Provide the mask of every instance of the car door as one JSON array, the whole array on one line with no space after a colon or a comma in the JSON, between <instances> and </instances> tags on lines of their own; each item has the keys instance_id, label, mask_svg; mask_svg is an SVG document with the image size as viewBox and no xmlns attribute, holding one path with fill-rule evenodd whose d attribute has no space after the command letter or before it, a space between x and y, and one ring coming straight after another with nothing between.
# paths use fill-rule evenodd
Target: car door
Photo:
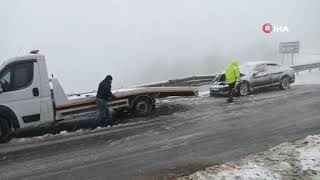
<instances>
[{"instance_id":1,"label":"car door","mask_svg":"<svg viewBox=\"0 0 320 180\"><path fill-rule=\"evenodd\" d=\"M267 64L267 71L271 74L272 78L272 83L275 84L280 82L280 77L282 72L281 71L280 65L276 64Z\"/></svg>"},{"instance_id":2,"label":"car door","mask_svg":"<svg viewBox=\"0 0 320 180\"><path fill-rule=\"evenodd\" d=\"M0 73L0 78L1 84L3 91L0 95L0 104L9 107L16 115L19 121L21 127L24 127L36 125L40 123L40 100L39 91L40 83L39 70L37 60L22 60L24 61L17 62L10 64L3 69Z\"/></svg>"},{"instance_id":3,"label":"car door","mask_svg":"<svg viewBox=\"0 0 320 180\"><path fill-rule=\"evenodd\" d=\"M258 64L254 70L257 73L254 73L252 79L253 83L253 87L258 87L267 85L272 83L272 78L271 74L267 71L267 65L265 64L260 64L259 66Z\"/></svg>"}]
</instances>

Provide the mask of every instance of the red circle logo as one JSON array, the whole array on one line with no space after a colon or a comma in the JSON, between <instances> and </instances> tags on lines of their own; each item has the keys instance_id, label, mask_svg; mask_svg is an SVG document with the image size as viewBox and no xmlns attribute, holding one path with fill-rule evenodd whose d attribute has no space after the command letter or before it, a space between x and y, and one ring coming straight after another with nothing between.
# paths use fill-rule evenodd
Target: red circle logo
<instances>
[{"instance_id":1,"label":"red circle logo","mask_svg":"<svg viewBox=\"0 0 320 180\"><path fill-rule=\"evenodd\" d=\"M263 23L262 29L264 33L271 33L273 29L273 28L272 24L268 23L264 24Z\"/></svg>"}]
</instances>

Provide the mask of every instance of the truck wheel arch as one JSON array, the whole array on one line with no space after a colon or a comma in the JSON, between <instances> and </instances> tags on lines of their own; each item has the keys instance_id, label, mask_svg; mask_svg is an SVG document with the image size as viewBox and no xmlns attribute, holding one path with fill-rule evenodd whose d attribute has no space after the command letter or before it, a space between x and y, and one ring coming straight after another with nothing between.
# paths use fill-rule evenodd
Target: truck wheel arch
<instances>
[{"instance_id":1,"label":"truck wheel arch","mask_svg":"<svg viewBox=\"0 0 320 180\"><path fill-rule=\"evenodd\" d=\"M16 115L10 108L6 106L0 105L0 116L5 119L8 120L9 125L15 129L21 128L20 127L20 125L18 119Z\"/></svg>"},{"instance_id":2,"label":"truck wheel arch","mask_svg":"<svg viewBox=\"0 0 320 180\"><path fill-rule=\"evenodd\" d=\"M137 96L130 98L130 106L132 106L135 102L141 98L143 98L147 99L153 104L157 103L156 102L155 99L152 95L141 95Z\"/></svg>"}]
</instances>

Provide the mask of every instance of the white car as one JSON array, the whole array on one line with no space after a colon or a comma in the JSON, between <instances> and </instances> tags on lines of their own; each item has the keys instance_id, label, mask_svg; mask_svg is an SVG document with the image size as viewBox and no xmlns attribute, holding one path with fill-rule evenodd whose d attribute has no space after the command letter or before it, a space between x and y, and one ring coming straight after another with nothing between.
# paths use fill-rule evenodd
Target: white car
<instances>
[{"instance_id":1,"label":"white car","mask_svg":"<svg viewBox=\"0 0 320 180\"><path fill-rule=\"evenodd\" d=\"M285 90L289 89L291 83L295 82L295 72L292 68L270 61L258 61L254 62L250 62L239 66L240 71L241 75L241 82L237 88L236 86L236 91L237 95L245 96L256 89L275 86L279 86L280 88ZM214 79L213 84L210 88L210 96L215 96L226 95L228 92L228 86L225 81L226 81L225 73L223 72Z\"/></svg>"}]
</instances>

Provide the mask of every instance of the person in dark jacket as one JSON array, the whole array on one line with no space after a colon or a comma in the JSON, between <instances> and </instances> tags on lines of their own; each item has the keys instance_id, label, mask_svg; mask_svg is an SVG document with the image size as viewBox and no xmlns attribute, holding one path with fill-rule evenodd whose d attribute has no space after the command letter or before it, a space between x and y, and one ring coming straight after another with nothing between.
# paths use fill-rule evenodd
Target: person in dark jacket
<instances>
[{"instance_id":1,"label":"person in dark jacket","mask_svg":"<svg viewBox=\"0 0 320 180\"><path fill-rule=\"evenodd\" d=\"M111 87L112 81L113 79L111 75L108 75L99 85L96 97L96 103L98 107L98 111L96 121L96 126L107 126L109 123L111 127L112 125L113 127L113 121L110 115L107 102L111 100L114 96L111 91Z\"/></svg>"}]
</instances>

